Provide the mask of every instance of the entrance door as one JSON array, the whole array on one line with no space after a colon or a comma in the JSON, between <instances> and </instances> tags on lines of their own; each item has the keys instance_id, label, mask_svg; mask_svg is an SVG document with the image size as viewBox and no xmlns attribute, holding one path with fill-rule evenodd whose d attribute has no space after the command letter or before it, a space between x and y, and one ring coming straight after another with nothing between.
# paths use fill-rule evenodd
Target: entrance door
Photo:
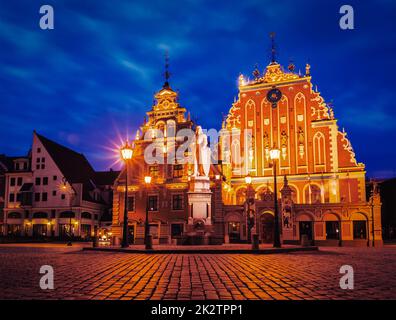
<instances>
[{"instance_id":1,"label":"entrance door","mask_svg":"<svg viewBox=\"0 0 396 320\"><path fill-rule=\"evenodd\" d=\"M312 221L301 221L299 222L299 226L300 240L302 235L307 235L308 239L308 240L312 240L312 229L313 231L312 225Z\"/></svg>"},{"instance_id":2,"label":"entrance door","mask_svg":"<svg viewBox=\"0 0 396 320\"><path fill-rule=\"evenodd\" d=\"M134 244L135 236L135 227L134 225L130 225L129 227L128 225L128 243L130 244Z\"/></svg>"},{"instance_id":3,"label":"entrance door","mask_svg":"<svg viewBox=\"0 0 396 320\"><path fill-rule=\"evenodd\" d=\"M269 213L265 213L261 216L260 220L261 226L262 235L261 233L262 242L265 243L271 243L273 242L274 228L274 216Z\"/></svg>"},{"instance_id":4,"label":"entrance door","mask_svg":"<svg viewBox=\"0 0 396 320\"><path fill-rule=\"evenodd\" d=\"M228 225L229 243L235 243L240 242L240 223L238 222L229 222Z\"/></svg>"},{"instance_id":5,"label":"entrance door","mask_svg":"<svg viewBox=\"0 0 396 320\"><path fill-rule=\"evenodd\" d=\"M172 223L171 226L171 237L172 239L176 239L181 237L183 233L183 224L181 223Z\"/></svg>"},{"instance_id":6,"label":"entrance door","mask_svg":"<svg viewBox=\"0 0 396 320\"><path fill-rule=\"evenodd\" d=\"M33 227L33 237L34 237L38 238L47 236L47 225L45 224L34 224Z\"/></svg>"}]
</instances>

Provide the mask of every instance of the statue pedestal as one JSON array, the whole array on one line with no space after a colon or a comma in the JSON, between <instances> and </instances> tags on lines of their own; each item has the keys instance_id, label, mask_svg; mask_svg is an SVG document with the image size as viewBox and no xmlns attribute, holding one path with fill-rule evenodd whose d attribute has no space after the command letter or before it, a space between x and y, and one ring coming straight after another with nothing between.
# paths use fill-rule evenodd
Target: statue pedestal
<instances>
[{"instance_id":1,"label":"statue pedestal","mask_svg":"<svg viewBox=\"0 0 396 320\"><path fill-rule=\"evenodd\" d=\"M192 177L188 194L189 215L186 233L188 238L190 238L188 242L194 244L209 244L209 239L213 231L211 216L211 201L212 193L210 189L210 182L209 177L203 176Z\"/></svg>"}]
</instances>

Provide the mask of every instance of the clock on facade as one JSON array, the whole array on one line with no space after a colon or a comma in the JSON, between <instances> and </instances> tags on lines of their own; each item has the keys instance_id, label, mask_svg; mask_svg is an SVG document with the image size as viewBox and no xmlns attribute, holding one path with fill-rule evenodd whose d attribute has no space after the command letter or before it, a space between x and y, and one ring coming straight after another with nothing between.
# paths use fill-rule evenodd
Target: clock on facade
<instances>
[{"instance_id":1,"label":"clock on facade","mask_svg":"<svg viewBox=\"0 0 396 320\"><path fill-rule=\"evenodd\" d=\"M272 107L274 108L276 107L276 103L280 100L282 96L282 92L278 89L276 88L272 88L274 89L269 90L267 94L267 100L272 103Z\"/></svg>"}]
</instances>

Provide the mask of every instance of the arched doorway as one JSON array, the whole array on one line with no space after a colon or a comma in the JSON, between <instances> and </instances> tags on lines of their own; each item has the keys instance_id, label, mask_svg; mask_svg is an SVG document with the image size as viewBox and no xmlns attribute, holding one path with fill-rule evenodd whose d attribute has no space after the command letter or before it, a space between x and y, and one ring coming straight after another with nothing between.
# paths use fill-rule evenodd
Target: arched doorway
<instances>
[{"instance_id":1,"label":"arched doorway","mask_svg":"<svg viewBox=\"0 0 396 320\"><path fill-rule=\"evenodd\" d=\"M299 239L301 240L303 236L306 236L309 241L313 241L314 239L313 223L314 219L311 214L305 212L297 215L296 220L298 223L298 228Z\"/></svg>"},{"instance_id":2,"label":"arched doorway","mask_svg":"<svg viewBox=\"0 0 396 320\"><path fill-rule=\"evenodd\" d=\"M353 225L353 239L356 240L367 240L368 238L368 229L369 231L368 219L365 214L358 212L356 212L352 214L351 218Z\"/></svg>"},{"instance_id":3,"label":"arched doorway","mask_svg":"<svg viewBox=\"0 0 396 320\"><path fill-rule=\"evenodd\" d=\"M325 223L325 228L326 240L340 240L341 238L341 228L340 219L335 213L329 212L323 216L323 220Z\"/></svg>"},{"instance_id":4,"label":"arched doorway","mask_svg":"<svg viewBox=\"0 0 396 320\"><path fill-rule=\"evenodd\" d=\"M227 237L227 241L225 242L232 243L239 243L242 241L243 233L245 226L243 222L243 216L238 213L234 212L230 213L225 216L225 234Z\"/></svg>"},{"instance_id":5,"label":"arched doorway","mask_svg":"<svg viewBox=\"0 0 396 320\"><path fill-rule=\"evenodd\" d=\"M272 213L268 212L265 212L260 215L260 229L261 239L262 243L271 243L273 242L274 230L274 217Z\"/></svg>"}]
</instances>

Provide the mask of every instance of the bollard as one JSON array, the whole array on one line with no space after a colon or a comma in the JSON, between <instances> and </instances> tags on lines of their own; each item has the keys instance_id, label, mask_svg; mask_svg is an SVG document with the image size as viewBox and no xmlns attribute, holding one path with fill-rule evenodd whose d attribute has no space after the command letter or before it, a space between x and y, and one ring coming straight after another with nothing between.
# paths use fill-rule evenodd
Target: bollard
<instances>
[{"instance_id":1,"label":"bollard","mask_svg":"<svg viewBox=\"0 0 396 320\"><path fill-rule=\"evenodd\" d=\"M307 235L306 234L302 234L304 235L301 235L301 246L306 247L306 246L310 246L310 242Z\"/></svg>"},{"instance_id":2,"label":"bollard","mask_svg":"<svg viewBox=\"0 0 396 320\"><path fill-rule=\"evenodd\" d=\"M150 235L147 235L147 240L145 248L147 250L151 250L153 249L152 245L153 241L153 239L152 235L148 234Z\"/></svg>"},{"instance_id":3,"label":"bollard","mask_svg":"<svg viewBox=\"0 0 396 320\"><path fill-rule=\"evenodd\" d=\"M98 231L98 227L96 226L94 226L94 232L93 245L94 249L96 247L98 247L98 237L97 235Z\"/></svg>"},{"instance_id":4,"label":"bollard","mask_svg":"<svg viewBox=\"0 0 396 320\"><path fill-rule=\"evenodd\" d=\"M252 246L252 250L259 250L259 235L257 234L253 234Z\"/></svg>"}]
</instances>

